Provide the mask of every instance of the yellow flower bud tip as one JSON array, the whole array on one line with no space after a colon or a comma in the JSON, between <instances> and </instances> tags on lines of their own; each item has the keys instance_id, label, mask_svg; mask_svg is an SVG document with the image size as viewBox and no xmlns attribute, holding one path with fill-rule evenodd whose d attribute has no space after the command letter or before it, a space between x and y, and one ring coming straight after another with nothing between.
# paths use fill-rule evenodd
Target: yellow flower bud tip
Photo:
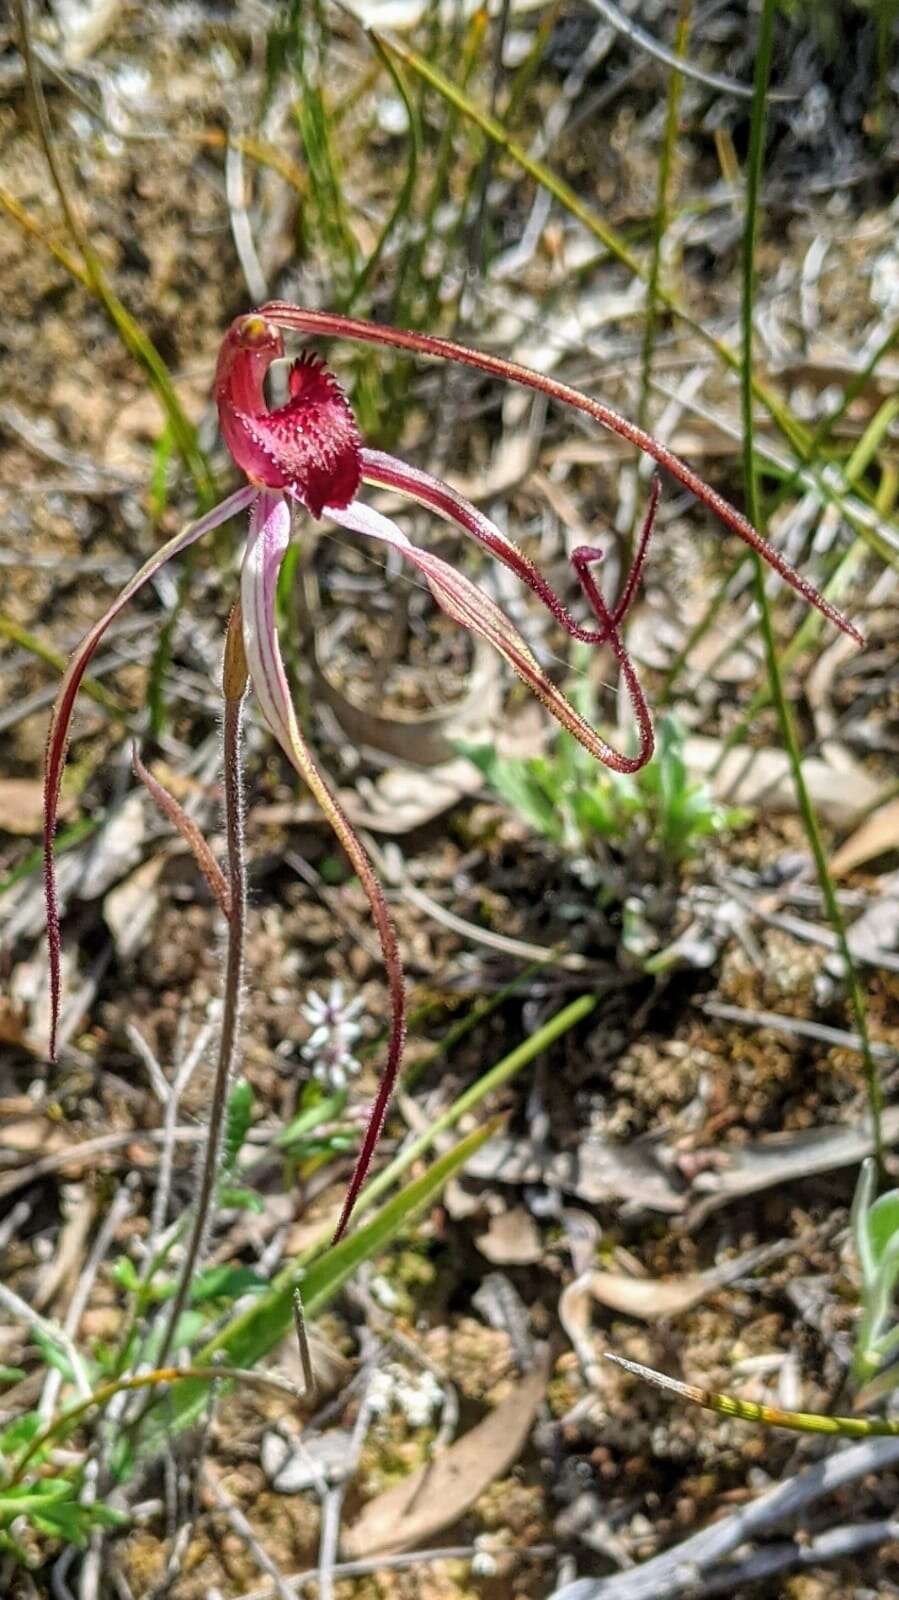
<instances>
[{"instance_id":1,"label":"yellow flower bud tip","mask_svg":"<svg viewBox=\"0 0 899 1600\"><path fill-rule=\"evenodd\" d=\"M261 346L278 337L277 330L262 316L258 314L250 314L240 322L238 332L241 344L245 346Z\"/></svg>"}]
</instances>

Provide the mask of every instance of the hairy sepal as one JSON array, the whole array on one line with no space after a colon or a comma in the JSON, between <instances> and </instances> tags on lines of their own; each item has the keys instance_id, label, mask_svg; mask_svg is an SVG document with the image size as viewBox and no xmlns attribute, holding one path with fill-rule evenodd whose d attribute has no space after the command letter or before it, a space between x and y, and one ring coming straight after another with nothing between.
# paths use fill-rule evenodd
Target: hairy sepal
<instances>
[{"instance_id":1,"label":"hairy sepal","mask_svg":"<svg viewBox=\"0 0 899 1600\"><path fill-rule=\"evenodd\" d=\"M865 641L858 629L785 559L742 514L669 449L642 428L592 396L513 361L430 334L398 329L335 313L311 310L279 301L268 302L260 312L273 326L305 335L322 335L381 345L468 366L537 391L591 417L595 422L637 447L685 487L764 560L792 588L860 646Z\"/></svg>"},{"instance_id":2,"label":"hairy sepal","mask_svg":"<svg viewBox=\"0 0 899 1600\"><path fill-rule=\"evenodd\" d=\"M51 716L44 766L44 871L51 997L50 1060L56 1059L61 991L61 943L54 852L60 790L72 716L79 689L90 662L110 625L146 583L169 561L205 535L248 507L256 494L255 488L245 486L230 496L202 518L188 525L152 555L124 588L76 649L62 679Z\"/></svg>"},{"instance_id":3,"label":"hairy sepal","mask_svg":"<svg viewBox=\"0 0 899 1600\"><path fill-rule=\"evenodd\" d=\"M556 720L605 766L629 774L640 769L651 757L653 746L651 718L635 674L617 634L613 619L595 587L590 597L600 619L602 638L608 640L621 664L640 732L640 744L636 755L627 755L611 747L571 704L541 668L513 623L490 597L462 573L440 557L412 543L388 518L358 501L346 509L326 508L324 515L346 529L392 545L423 574L438 604L456 622L495 647L529 688L540 699ZM590 551L586 561L597 559L599 553Z\"/></svg>"},{"instance_id":4,"label":"hairy sepal","mask_svg":"<svg viewBox=\"0 0 899 1600\"><path fill-rule=\"evenodd\" d=\"M291 512L283 496L262 491L253 509L250 539L242 567L241 594L245 649L250 678L264 717L297 773L303 779L326 817L361 882L369 902L387 972L391 1004L391 1027L387 1058L335 1235L335 1243L346 1230L358 1195L367 1175L396 1084L405 1038L405 985L398 943L384 893L366 853L343 810L319 770L300 731L281 654L275 616L275 604L278 575L290 538Z\"/></svg>"}]
</instances>

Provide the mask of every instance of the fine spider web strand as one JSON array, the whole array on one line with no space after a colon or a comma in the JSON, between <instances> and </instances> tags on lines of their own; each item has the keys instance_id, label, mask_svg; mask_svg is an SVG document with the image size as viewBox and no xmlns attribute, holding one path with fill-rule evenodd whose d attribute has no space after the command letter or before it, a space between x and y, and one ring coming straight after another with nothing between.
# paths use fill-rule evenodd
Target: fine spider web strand
<instances>
[{"instance_id":1,"label":"fine spider web strand","mask_svg":"<svg viewBox=\"0 0 899 1600\"><path fill-rule=\"evenodd\" d=\"M241 773L241 724L247 676L242 637L240 609L237 605L231 613L226 639L223 675L224 714L223 723L223 760L229 896L229 910L222 1018L209 1121L189 1242L157 1356L157 1365L164 1365L176 1337L178 1323L184 1310L205 1245L214 1202L229 1086L238 1049L243 977L246 915L246 870L243 831L243 807Z\"/></svg>"}]
</instances>

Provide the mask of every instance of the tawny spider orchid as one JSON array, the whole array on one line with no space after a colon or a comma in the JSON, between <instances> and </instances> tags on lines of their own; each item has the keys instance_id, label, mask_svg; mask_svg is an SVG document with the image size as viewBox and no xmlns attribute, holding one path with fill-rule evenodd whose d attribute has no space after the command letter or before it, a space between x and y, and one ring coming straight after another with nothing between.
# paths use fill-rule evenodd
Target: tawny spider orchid
<instances>
[{"instance_id":1,"label":"tawny spider orchid","mask_svg":"<svg viewBox=\"0 0 899 1600\"><path fill-rule=\"evenodd\" d=\"M55 1055L60 1003L60 932L53 849L61 779L74 703L88 665L111 621L161 567L207 533L245 509L250 513L249 536L243 560L239 600L246 665L263 717L327 816L368 896L385 961L391 995L392 1025L387 1059L343 1207L337 1237L344 1231L370 1164L397 1078L405 1031L404 981L397 940L384 896L364 849L323 778L300 731L284 669L275 618L276 581L289 542L294 508L392 546L422 573L438 603L450 617L495 646L562 725L601 762L620 772L636 772L653 754L650 712L619 632L641 577L658 502L658 482L654 480L636 555L616 606L608 607L590 570L602 553L586 546L574 551L571 561L598 626L582 627L526 556L492 522L446 483L362 443L351 408L339 385L318 357L304 354L290 367L287 403L270 409L262 385L272 363L284 356L283 331L368 342L454 362L527 386L585 413L644 452L695 495L803 597L860 644L861 635L742 515L663 445L598 400L516 363L428 334L416 333L272 301L256 312L236 318L225 336L217 364L215 394L224 441L248 483L153 554L77 647L62 682L52 716L45 768L45 871L52 1010L51 1055ZM358 497L362 485L389 489L420 503L473 538L526 583L573 639L609 646L618 662L637 724L639 746L633 756L616 751L583 719L539 666L520 635L493 600L451 564L411 542L396 525Z\"/></svg>"}]
</instances>

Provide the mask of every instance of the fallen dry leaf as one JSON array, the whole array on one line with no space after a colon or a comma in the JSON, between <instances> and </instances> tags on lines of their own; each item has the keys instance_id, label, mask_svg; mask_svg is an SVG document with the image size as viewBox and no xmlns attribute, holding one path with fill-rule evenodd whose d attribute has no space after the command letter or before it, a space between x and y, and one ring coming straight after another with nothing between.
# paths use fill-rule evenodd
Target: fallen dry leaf
<instances>
[{"instance_id":1,"label":"fallen dry leaf","mask_svg":"<svg viewBox=\"0 0 899 1600\"><path fill-rule=\"evenodd\" d=\"M492 1263L498 1265L516 1265L531 1264L541 1259L542 1249L540 1235L532 1216L520 1205L491 1218L486 1231L475 1240L478 1250Z\"/></svg>"},{"instance_id":2,"label":"fallen dry leaf","mask_svg":"<svg viewBox=\"0 0 899 1600\"><path fill-rule=\"evenodd\" d=\"M844 842L835 853L829 866L833 876L841 876L858 866L888 852L899 849L899 798L894 798L873 812Z\"/></svg>"},{"instance_id":3,"label":"fallen dry leaf","mask_svg":"<svg viewBox=\"0 0 899 1600\"><path fill-rule=\"evenodd\" d=\"M611 1309L646 1320L677 1315L698 1303L716 1287L708 1283L701 1274L687 1275L662 1280L637 1278L623 1274L597 1270L589 1275L587 1285L593 1298Z\"/></svg>"},{"instance_id":4,"label":"fallen dry leaf","mask_svg":"<svg viewBox=\"0 0 899 1600\"><path fill-rule=\"evenodd\" d=\"M593 1298L590 1291L591 1272L583 1272L564 1288L559 1296L558 1311L559 1320L576 1353L585 1380L592 1388L598 1388L601 1366L598 1358L592 1326L592 1312Z\"/></svg>"},{"instance_id":5,"label":"fallen dry leaf","mask_svg":"<svg viewBox=\"0 0 899 1600\"><path fill-rule=\"evenodd\" d=\"M873 1151L873 1138L869 1123L866 1119L853 1125L830 1125L800 1131L767 1135L750 1145L720 1145L709 1151L710 1165L699 1169L692 1180L692 1193L705 1195L689 1208L686 1221L689 1229L699 1228L713 1211L738 1199L775 1187L786 1189L790 1184L817 1174L857 1165ZM899 1106L888 1106L882 1115L881 1132L884 1146L893 1147L899 1140ZM693 1153L700 1162L705 1151Z\"/></svg>"},{"instance_id":6,"label":"fallen dry leaf","mask_svg":"<svg viewBox=\"0 0 899 1600\"><path fill-rule=\"evenodd\" d=\"M721 755L721 740L692 735L685 743L684 759L691 775L708 778L715 799L728 804L751 807L764 806L769 812L786 813L796 811L796 799L788 757L784 751L770 748L748 749L741 747L729 750L712 773ZM806 757L802 763L802 771L812 799L821 815L836 826L851 827L882 795L884 786L855 765L848 771L821 757Z\"/></svg>"},{"instance_id":7,"label":"fallen dry leaf","mask_svg":"<svg viewBox=\"0 0 899 1600\"><path fill-rule=\"evenodd\" d=\"M159 907L159 880L169 855L168 849L163 849L139 866L106 894L103 905L105 919L112 935L118 957L124 961L130 959L148 941Z\"/></svg>"},{"instance_id":8,"label":"fallen dry leaf","mask_svg":"<svg viewBox=\"0 0 899 1600\"><path fill-rule=\"evenodd\" d=\"M542 1183L595 1205L618 1200L676 1215L687 1205L685 1188L676 1186L660 1161L655 1143L645 1139L622 1144L595 1136L587 1137L578 1149L547 1154L538 1150L526 1139L501 1135L488 1140L466 1165L466 1174L492 1183L519 1184Z\"/></svg>"},{"instance_id":9,"label":"fallen dry leaf","mask_svg":"<svg viewBox=\"0 0 899 1600\"><path fill-rule=\"evenodd\" d=\"M21 778L0 778L0 831L17 835L30 836L41 832L43 820L43 787L41 781ZM60 804L60 818L63 820L72 813L73 803L70 797L62 797Z\"/></svg>"},{"instance_id":10,"label":"fallen dry leaf","mask_svg":"<svg viewBox=\"0 0 899 1600\"><path fill-rule=\"evenodd\" d=\"M721 1263L701 1273L676 1275L665 1279L640 1278L598 1269L588 1275L586 1282L593 1297L606 1307L646 1320L676 1316L697 1305L709 1296L739 1278L749 1275L760 1266L784 1253L787 1246L779 1242L773 1245L759 1247Z\"/></svg>"},{"instance_id":11,"label":"fallen dry leaf","mask_svg":"<svg viewBox=\"0 0 899 1600\"><path fill-rule=\"evenodd\" d=\"M4 1044L24 1047L27 1021L27 1014L24 1007L16 1005L4 997L0 996L0 1044Z\"/></svg>"},{"instance_id":12,"label":"fallen dry leaf","mask_svg":"<svg viewBox=\"0 0 899 1600\"><path fill-rule=\"evenodd\" d=\"M518 1458L528 1438L536 1412L545 1392L548 1373L548 1356L544 1348L539 1355L534 1371L525 1376L506 1400L442 1454L401 1483L375 1497L341 1538L342 1553L350 1560L377 1553L395 1553L424 1546L437 1534L456 1523L492 1483L505 1474Z\"/></svg>"}]
</instances>

